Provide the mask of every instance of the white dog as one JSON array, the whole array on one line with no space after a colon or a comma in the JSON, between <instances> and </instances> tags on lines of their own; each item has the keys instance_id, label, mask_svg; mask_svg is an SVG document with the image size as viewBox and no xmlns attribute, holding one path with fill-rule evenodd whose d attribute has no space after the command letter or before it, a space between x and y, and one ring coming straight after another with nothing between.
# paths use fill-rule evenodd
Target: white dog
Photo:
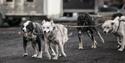
<instances>
[{"instance_id":1,"label":"white dog","mask_svg":"<svg viewBox=\"0 0 125 63\"><path fill-rule=\"evenodd\" d=\"M68 33L67 29L64 25L60 24L57 24L53 23L53 20L49 21L51 22L43 20L42 25L42 29L44 34L45 46L45 51L47 54L50 60L52 56L51 56L49 52L49 48L51 49L50 52L51 51L56 54L55 55L52 59L57 60L59 56L60 52L65 58L66 56L66 55L64 51L64 45L68 40L68 34L66 33ZM53 50L52 45L53 44L55 48L55 51Z\"/></svg>"},{"instance_id":2,"label":"white dog","mask_svg":"<svg viewBox=\"0 0 125 63\"><path fill-rule=\"evenodd\" d=\"M121 47L117 50L122 51L123 51L125 46L125 16L120 16L122 17L117 17L113 20L109 20L105 21L103 25L102 26L104 33L112 33L117 37L118 43Z\"/></svg>"}]
</instances>

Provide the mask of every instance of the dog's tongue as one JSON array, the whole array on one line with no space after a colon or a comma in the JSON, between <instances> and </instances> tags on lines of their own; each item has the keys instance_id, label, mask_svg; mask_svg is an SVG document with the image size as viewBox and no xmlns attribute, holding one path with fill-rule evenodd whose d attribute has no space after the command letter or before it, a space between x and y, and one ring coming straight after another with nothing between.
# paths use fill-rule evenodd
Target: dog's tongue
<instances>
[{"instance_id":1,"label":"dog's tongue","mask_svg":"<svg viewBox=\"0 0 125 63\"><path fill-rule=\"evenodd\" d=\"M44 33L44 36L47 37L49 35L46 33Z\"/></svg>"}]
</instances>

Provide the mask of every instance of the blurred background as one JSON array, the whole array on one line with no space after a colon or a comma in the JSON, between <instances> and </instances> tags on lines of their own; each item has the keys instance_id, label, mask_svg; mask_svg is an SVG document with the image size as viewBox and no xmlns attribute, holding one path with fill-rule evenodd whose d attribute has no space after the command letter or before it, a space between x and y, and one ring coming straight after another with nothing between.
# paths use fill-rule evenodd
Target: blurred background
<instances>
[{"instance_id":1,"label":"blurred background","mask_svg":"<svg viewBox=\"0 0 125 63\"><path fill-rule=\"evenodd\" d=\"M50 18L56 20L54 21L63 22L61 21L66 22L72 22L77 20L77 16L81 13L85 12L90 14L91 15L97 19L95 20L99 20L100 19L96 17L99 17L104 18L108 16L108 20L109 19L110 19L109 15L110 16L115 13L120 13L124 14L125 6L125 0L52 0L54 1L50 0L0 0L0 26L6 25L11 26L16 26L20 25L20 24L22 21L22 19L31 19L32 21L36 20L34 21L40 21L49 17ZM102 21L101 19L100 21Z\"/></svg>"},{"instance_id":2,"label":"blurred background","mask_svg":"<svg viewBox=\"0 0 125 63\"><path fill-rule=\"evenodd\" d=\"M71 36L69 36L69 40L65 46L65 51L67 55L67 57L60 57L59 60L55 61L51 60L48 60L48 58L44 57L41 59L32 58L33 50L30 46L32 45L28 45L29 56L25 57L22 56L24 51L23 50L23 42L22 35L19 35L19 33L17 33L21 31L20 25L27 20L35 21L40 22L44 19L46 20L49 19L53 19L56 23L60 23L66 25L76 25L78 15L84 13L88 13L94 20L96 24L100 24L104 22L106 20L111 18L113 14L120 13L124 15L125 13L125 0L0 0L0 63L125 63L125 53L124 51L122 52L117 51L118 47L117 48L118 45L116 41L116 37L112 34L104 34L102 30L101 25L97 27L97 28L103 37L105 41L105 43L102 43L99 39L99 37L95 34L97 33L94 34L98 43L96 49L92 49L91 46L92 42L93 43L87 35L86 33L82 36L85 49L81 50L78 49L78 45L79 41L78 36L78 32L76 28L71 28L67 27L69 32L70 34L71 32Z\"/></svg>"}]
</instances>

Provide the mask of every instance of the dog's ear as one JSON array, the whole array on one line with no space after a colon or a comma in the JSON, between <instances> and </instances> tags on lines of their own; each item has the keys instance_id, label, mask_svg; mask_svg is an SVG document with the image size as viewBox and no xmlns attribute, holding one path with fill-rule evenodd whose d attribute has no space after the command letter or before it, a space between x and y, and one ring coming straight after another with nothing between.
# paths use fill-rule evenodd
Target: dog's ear
<instances>
[{"instance_id":1,"label":"dog's ear","mask_svg":"<svg viewBox=\"0 0 125 63\"><path fill-rule=\"evenodd\" d=\"M120 17L118 16L112 21L116 21L119 20Z\"/></svg>"},{"instance_id":2,"label":"dog's ear","mask_svg":"<svg viewBox=\"0 0 125 63\"><path fill-rule=\"evenodd\" d=\"M31 32L33 32L34 28L33 22L30 22L27 27L27 29Z\"/></svg>"},{"instance_id":3,"label":"dog's ear","mask_svg":"<svg viewBox=\"0 0 125 63\"><path fill-rule=\"evenodd\" d=\"M53 23L54 23L52 19L50 22Z\"/></svg>"},{"instance_id":4,"label":"dog's ear","mask_svg":"<svg viewBox=\"0 0 125 63\"><path fill-rule=\"evenodd\" d=\"M52 26L55 27L55 25L52 19L51 21L50 21Z\"/></svg>"},{"instance_id":5,"label":"dog's ear","mask_svg":"<svg viewBox=\"0 0 125 63\"><path fill-rule=\"evenodd\" d=\"M43 24L47 21L43 20L42 23Z\"/></svg>"},{"instance_id":6,"label":"dog's ear","mask_svg":"<svg viewBox=\"0 0 125 63\"><path fill-rule=\"evenodd\" d=\"M51 21L50 21L53 26L54 24L53 20L52 19Z\"/></svg>"}]
</instances>

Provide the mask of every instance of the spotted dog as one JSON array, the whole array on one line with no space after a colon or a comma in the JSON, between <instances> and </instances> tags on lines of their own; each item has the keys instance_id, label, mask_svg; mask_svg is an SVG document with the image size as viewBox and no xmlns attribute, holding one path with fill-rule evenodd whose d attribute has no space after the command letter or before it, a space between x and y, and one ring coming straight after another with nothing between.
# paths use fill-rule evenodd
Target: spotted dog
<instances>
[{"instance_id":1,"label":"spotted dog","mask_svg":"<svg viewBox=\"0 0 125 63\"><path fill-rule=\"evenodd\" d=\"M95 28L97 27L81 27L77 28L78 32L79 44L79 49L83 49L83 45L82 40L83 42L82 37L82 33L87 33L88 37L93 41L93 43L91 47L94 48L96 48L97 43L94 36L94 33L97 33L98 37L99 36L103 43L104 43L104 40L97 29ZM86 13L82 13L84 14L80 14L77 19L77 25L80 26L95 26L95 22L94 21L90 15Z\"/></svg>"},{"instance_id":2,"label":"spotted dog","mask_svg":"<svg viewBox=\"0 0 125 63\"><path fill-rule=\"evenodd\" d=\"M121 47L117 50L119 51L123 51L125 46L125 16L120 16L122 17L117 16L114 20L106 20L103 24L102 26L104 33L113 33L117 38L118 43L120 46Z\"/></svg>"},{"instance_id":3,"label":"spotted dog","mask_svg":"<svg viewBox=\"0 0 125 63\"><path fill-rule=\"evenodd\" d=\"M42 30L44 34L45 46L45 51L47 54L50 60L52 58L52 59L57 60L59 56L60 55L64 55L62 56L66 57L66 53L64 51L64 44L68 41L68 37L67 33L68 33L67 29L64 25L60 24L57 24L53 23L53 20L49 21L47 21L43 20L42 25ZM52 53L51 55L50 51L55 52L55 53L54 57L52 57ZM55 48L55 50L52 49ZM52 46L53 44L53 48Z\"/></svg>"},{"instance_id":4,"label":"spotted dog","mask_svg":"<svg viewBox=\"0 0 125 63\"><path fill-rule=\"evenodd\" d=\"M24 52L24 56L27 56L28 55L27 50L27 43L30 42L31 42L32 46L34 50L34 55L31 57L42 58L42 54L41 45L41 40L43 37L41 24L40 24L36 22L32 22L28 20L24 23L23 24L21 28L23 36L23 44ZM37 48L37 46L38 46L38 47Z\"/></svg>"}]
</instances>

